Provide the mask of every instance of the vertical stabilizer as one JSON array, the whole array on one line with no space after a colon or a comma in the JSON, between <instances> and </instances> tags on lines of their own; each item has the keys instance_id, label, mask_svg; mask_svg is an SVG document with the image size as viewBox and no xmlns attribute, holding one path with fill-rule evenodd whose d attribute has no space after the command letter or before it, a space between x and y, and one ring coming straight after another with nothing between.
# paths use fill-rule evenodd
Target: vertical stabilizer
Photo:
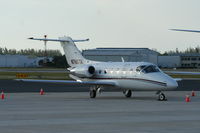
<instances>
[{"instance_id":1,"label":"vertical stabilizer","mask_svg":"<svg viewBox=\"0 0 200 133\"><path fill-rule=\"evenodd\" d=\"M64 51L66 58L66 59L68 63L71 67L74 67L81 64L85 64L89 63L89 60L85 59L82 55L81 53L76 46L73 40L71 39L73 38L67 37L59 37L60 40L66 40L65 42L63 41L60 42L64 50Z\"/></svg>"}]
</instances>

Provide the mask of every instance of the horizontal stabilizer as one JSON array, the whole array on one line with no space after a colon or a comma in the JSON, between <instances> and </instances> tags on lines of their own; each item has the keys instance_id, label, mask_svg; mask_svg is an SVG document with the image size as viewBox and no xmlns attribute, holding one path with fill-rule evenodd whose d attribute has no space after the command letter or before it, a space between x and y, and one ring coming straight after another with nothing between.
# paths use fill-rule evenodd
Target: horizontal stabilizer
<instances>
[{"instance_id":1,"label":"horizontal stabilizer","mask_svg":"<svg viewBox=\"0 0 200 133\"><path fill-rule=\"evenodd\" d=\"M29 37L31 38L27 38L33 40L45 41L49 41L62 42L72 42L70 41L76 42L80 42L89 41L89 39L80 40L76 40L62 39L53 39L41 38L37 38Z\"/></svg>"}]
</instances>

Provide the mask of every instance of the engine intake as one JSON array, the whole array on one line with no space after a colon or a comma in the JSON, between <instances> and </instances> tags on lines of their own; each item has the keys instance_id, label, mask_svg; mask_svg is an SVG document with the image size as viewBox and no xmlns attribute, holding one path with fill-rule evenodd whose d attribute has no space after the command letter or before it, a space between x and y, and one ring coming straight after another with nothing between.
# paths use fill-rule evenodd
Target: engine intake
<instances>
[{"instance_id":1,"label":"engine intake","mask_svg":"<svg viewBox=\"0 0 200 133\"><path fill-rule=\"evenodd\" d=\"M80 66L75 68L71 70L70 69L70 73L81 78L87 78L92 77L95 73L95 67L94 66L82 65L84 66Z\"/></svg>"},{"instance_id":2,"label":"engine intake","mask_svg":"<svg viewBox=\"0 0 200 133\"><path fill-rule=\"evenodd\" d=\"M90 66L88 67L88 71L90 74L94 74L95 73L95 69L94 66Z\"/></svg>"}]
</instances>

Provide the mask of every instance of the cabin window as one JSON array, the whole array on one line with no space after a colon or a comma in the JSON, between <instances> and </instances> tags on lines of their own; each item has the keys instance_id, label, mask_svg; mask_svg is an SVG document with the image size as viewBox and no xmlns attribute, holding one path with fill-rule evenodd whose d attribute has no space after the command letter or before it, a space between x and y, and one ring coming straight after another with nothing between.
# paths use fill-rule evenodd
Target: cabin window
<instances>
[{"instance_id":1,"label":"cabin window","mask_svg":"<svg viewBox=\"0 0 200 133\"><path fill-rule=\"evenodd\" d=\"M106 72L108 71L104 70L104 74L108 73Z\"/></svg>"},{"instance_id":2,"label":"cabin window","mask_svg":"<svg viewBox=\"0 0 200 133\"><path fill-rule=\"evenodd\" d=\"M101 74L101 70L99 70L99 74Z\"/></svg>"}]
</instances>

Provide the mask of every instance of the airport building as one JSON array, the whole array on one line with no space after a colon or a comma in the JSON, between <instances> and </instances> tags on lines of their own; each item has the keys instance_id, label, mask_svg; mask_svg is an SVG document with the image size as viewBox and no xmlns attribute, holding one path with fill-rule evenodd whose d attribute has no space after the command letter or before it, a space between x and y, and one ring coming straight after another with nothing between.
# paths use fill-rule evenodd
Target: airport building
<instances>
[{"instance_id":1,"label":"airport building","mask_svg":"<svg viewBox=\"0 0 200 133\"><path fill-rule=\"evenodd\" d=\"M180 58L180 67L185 68L200 68L200 54L174 54L174 56L179 56Z\"/></svg>"},{"instance_id":2,"label":"airport building","mask_svg":"<svg viewBox=\"0 0 200 133\"><path fill-rule=\"evenodd\" d=\"M0 67L40 67L39 62L39 61L44 59L44 57L31 57L23 55L0 55Z\"/></svg>"},{"instance_id":3,"label":"airport building","mask_svg":"<svg viewBox=\"0 0 200 133\"><path fill-rule=\"evenodd\" d=\"M83 50L82 53L84 57L91 60L100 61L105 61L120 62L123 60L126 62L137 62L141 61L155 63L153 64L158 64L158 55L159 53L155 51L151 50L147 48L97 48L95 49L91 49Z\"/></svg>"}]
</instances>

